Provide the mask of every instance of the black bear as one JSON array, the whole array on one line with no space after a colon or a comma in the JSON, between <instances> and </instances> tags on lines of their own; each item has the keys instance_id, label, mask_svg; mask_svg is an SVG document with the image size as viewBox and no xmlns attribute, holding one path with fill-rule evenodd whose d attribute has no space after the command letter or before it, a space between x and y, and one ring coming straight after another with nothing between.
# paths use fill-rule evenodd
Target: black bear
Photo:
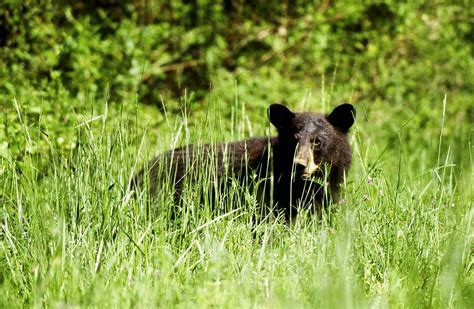
<instances>
[{"instance_id":1,"label":"black bear","mask_svg":"<svg viewBox=\"0 0 474 309\"><path fill-rule=\"evenodd\" d=\"M278 136L254 138L228 143L195 146L189 145L166 152L151 161L148 168L141 171L134 179L135 184L143 184L145 176L148 177L150 196L156 198L164 176L169 177L175 188L175 198L180 198L185 181L193 181L204 172L218 183L217 189L230 180L238 180L241 185L258 184L259 195L263 193L264 207L284 216L288 222L295 217L301 207L305 207L311 212L318 212L328 203L337 198L339 187L351 164L351 149L347 135L355 119L355 108L347 103L338 106L328 115L310 112L294 113L282 104L272 104L268 109L269 120L277 128Z\"/></svg>"}]
</instances>

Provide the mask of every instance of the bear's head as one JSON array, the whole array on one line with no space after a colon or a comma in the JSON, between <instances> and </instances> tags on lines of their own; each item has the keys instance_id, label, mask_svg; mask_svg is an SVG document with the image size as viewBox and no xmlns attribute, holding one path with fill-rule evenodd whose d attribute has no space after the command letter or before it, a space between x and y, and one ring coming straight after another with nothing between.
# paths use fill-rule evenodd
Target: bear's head
<instances>
[{"instance_id":1,"label":"bear's head","mask_svg":"<svg viewBox=\"0 0 474 309\"><path fill-rule=\"evenodd\" d=\"M323 114L307 112L301 113L295 113L291 111L285 106L281 104L273 104L269 107L268 112L270 122L277 128L279 138L280 150L286 153L286 161L290 161L291 167L303 180L314 175L323 176L323 170L327 167L343 172L349 168L351 161L351 151L347 136L347 133L355 121L355 108L350 104L345 103L338 106L329 114ZM285 161L280 163L284 165Z\"/></svg>"}]
</instances>

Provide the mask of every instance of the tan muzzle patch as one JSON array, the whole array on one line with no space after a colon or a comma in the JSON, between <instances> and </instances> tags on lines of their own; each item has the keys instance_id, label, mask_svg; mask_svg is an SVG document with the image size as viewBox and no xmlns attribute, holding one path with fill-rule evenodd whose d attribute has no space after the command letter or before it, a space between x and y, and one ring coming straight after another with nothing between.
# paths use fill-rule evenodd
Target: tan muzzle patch
<instances>
[{"instance_id":1,"label":"tan muzzle patch","mask_svg":"<svg viewBox=\"0 0 474 309\"><path fill-rule=\"evenodd\" d=\"M310 146L301 146L299 147L298 148L297 153L295 157L294 163L297 164L304 166L303 175L302 173L303 178L308 178L320 168L319 164L315 164L314 159L313 152Z\"/></svg>"}]
</instances>

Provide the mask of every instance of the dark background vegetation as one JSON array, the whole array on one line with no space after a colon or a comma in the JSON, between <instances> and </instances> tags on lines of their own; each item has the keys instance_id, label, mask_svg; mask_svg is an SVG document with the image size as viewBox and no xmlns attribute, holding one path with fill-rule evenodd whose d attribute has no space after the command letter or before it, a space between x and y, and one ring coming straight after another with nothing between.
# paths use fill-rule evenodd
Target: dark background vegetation
<instances>
[{"instance_id":1,"label":"dark background vegetation","mask_svg":"<svg viewBox=\"0 0 474 309\"><path fill-rule=\"evenodd\" d=\"M211 94L229 106L237 97L260 119L265 116L265 108L273 101L285 101L295 106L309 90L318 93L318 98L332 105L344 100L357 104L361 119L392 130L387 139L408 119L415 130L428 130L439 125L442 99L447 93L449 117L455 122L446 126L446 133L455 133L456 143L466 143L470 132L458 123L473 122L472 90L474 86L473 44L474 40L473 7L469 1L415 1L411 2L389 1L360 2L354 1L213 1L199 0L177 1L15 1L7 1L0 3L0 110L4 119L0 125L0 154L9 160L21 158L25 153L43 153L51 146L42 135L53 141L60 152L75 147L78 142L73 115L92 114L107 102L123 104L126 111L134 111L135 104L153 106L162 114L165 107L170 115L180 115L185 100L190 114L204 110ZM18 114L24 114L23 120L38 136L29 143L22 132ZM221 117L231 117L229 109L223 108ZM405 118L391 117L388 112Z\"/></svg>"}]
</instances>

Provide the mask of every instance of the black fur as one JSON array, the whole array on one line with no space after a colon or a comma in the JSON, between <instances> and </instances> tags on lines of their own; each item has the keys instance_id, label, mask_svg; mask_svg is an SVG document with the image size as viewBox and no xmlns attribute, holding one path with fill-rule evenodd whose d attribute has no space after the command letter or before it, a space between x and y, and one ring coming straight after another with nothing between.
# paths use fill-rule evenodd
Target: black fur
<instances>
[{"instance_id":1,"label":"black fur","mask_svg":"<svg viewBox=\"0 0 474 309\"><path fill-rule=\"evenodd\" d=\"M274 209L278 213L283 213L286 219L290 220L296 216L300 207L309 207L310 211L317 212L330 201L336 199L340 185L351 164L351 149L346 134L355 121L355 110L351 104L341 104L328 115L307 112L295 114L282 104L272 104L268 110L269 120L277 128L278 136L255 138L224 144L195 146L189 145L167 152L151 161L147 174L143 169L135 178L133 183L142 184L144 175L149 175L150 193L152 197L159 194L160 183L167 170L172 172L172 181L175 185L175 198L178 203L183 189L183 183L187 180L194 180L199 170L198 166L212 166L214 177L221 183L235 178L243 185L259 182L266 203L262 207ZM273 176L273 202L270 196L271 176ZM253 176L253 182L248 179Z\"/></svg>"}]
</instances>

